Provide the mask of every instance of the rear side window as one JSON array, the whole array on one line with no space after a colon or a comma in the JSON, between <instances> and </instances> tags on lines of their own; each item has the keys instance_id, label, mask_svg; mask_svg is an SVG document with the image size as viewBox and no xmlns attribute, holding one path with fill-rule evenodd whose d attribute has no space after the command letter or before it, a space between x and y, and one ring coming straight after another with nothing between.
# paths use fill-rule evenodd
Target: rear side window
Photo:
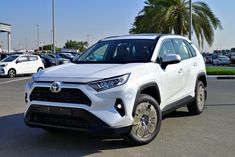
<instances>
[{"instance_id":1,"label":"rear side window","mask_svg":"<svg viewBox=\"0 0 235 157\"><path fill-rule=\"evenodd\" d=\"M174 39L173 42L174 40L174 44L176 48L177 53L179 54L182 60L189 59L191 57L190 52L185 42L181 39Z\"/></svg>"},{"instance_id":2,"label":"rear side window","mask_svg":"<svg viewBox=\"0 0 235 157\"><path fill-rule=\"evenodd\" d=\"M187 45L191 53L192 57L195 57L196 55L196 51L192 46L191 44L186 41L184 41Z\"/></svg>"},{"instance_id":3,"label":"rear side window","mask_svg":"<svg viewBox=\"0 0 235 157\"><path fill-rule=\"evenodd\" d=\"M29 61L34 61L38 60L38 57L34 56L29 56Z\"/></svg>"}]
</instances>

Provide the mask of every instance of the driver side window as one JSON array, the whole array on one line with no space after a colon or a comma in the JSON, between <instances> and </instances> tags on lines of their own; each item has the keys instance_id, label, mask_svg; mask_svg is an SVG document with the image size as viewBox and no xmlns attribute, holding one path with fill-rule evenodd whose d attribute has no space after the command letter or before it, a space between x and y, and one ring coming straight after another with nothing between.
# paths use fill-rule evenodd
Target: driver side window
<instances>
[{"instance_id":1,"label":"driver side window","mask_svg":"<svg viewBox=\"0 0 235 157\"><path fill-rule=\"evenodd\" d=\"M168 40L165 40L161 46L158 56L157 61L157 63L161 64L164 57L169 54L176 54L174 46L171 39L166 39Z\"/></svg>"}]
</instances>

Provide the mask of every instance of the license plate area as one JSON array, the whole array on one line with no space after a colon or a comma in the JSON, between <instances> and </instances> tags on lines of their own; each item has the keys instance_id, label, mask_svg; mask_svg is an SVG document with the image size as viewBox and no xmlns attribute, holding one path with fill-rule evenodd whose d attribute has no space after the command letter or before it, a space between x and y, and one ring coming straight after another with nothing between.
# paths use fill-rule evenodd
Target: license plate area
<instances>
[{"instance_id":1,"label":"license plate area","mask_svg":"<svg viewBox=\"0 0 235 157\"><path fill-rule=\"evenodd\" d=\"M52 106L48 107L50 106L45 107L41 106L40 109L40 113L54 114L57 115L64 115L71 116L72 111L70 110L72 109L61 107L53 107L55 106L51 107Z\"/></svg>"}]
</instances>

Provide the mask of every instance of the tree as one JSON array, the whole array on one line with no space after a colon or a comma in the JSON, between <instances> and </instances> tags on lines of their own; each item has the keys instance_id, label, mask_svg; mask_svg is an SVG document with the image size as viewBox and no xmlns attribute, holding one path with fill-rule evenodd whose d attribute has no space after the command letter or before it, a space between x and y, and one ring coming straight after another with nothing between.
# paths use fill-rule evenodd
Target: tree
<instances>
[{"instance_id":1,"label":"tree","mask_svg":"<svg viewBox=\"0 0 235 157\"><path fill-rule=\"evenodd\" d=\"M88 42L86 41L79 41L67 40L67 42L65 44L64 48L71 49L77 49L81 52L85 51L88 47Z\"/></svg>"},{"instance_id":2,"label":"tree","mask_svg":"<svg viewBox=\"0 0 235 157\"><path fill-rule=\"evenodd\" d=\"M47 45L43 45L43 47L39 47L40 50L51 51L52 51L52 46L53 48L52 44L45 44ZM61 50L61 48L56 47L56 52L62 51Z\"/></svg>"},{"instance_id":3,"label":"tree","mask_svg":"<svg viewBox=\"0 0 235 157\"><path fill-rule=\"evenodd\" d=\"M130 30L130 33L173 33L185 36L189 34L189 0L147 0L145 3L144 9L140 11L139 15L135 19L133 26ZM223 29L220 21L206 3L199 1L201 2L193 2L192 7L192 23L194 32L198 41L198 44L203 47L205 39L209 46L211 46L214 40L214 30L219 29Z\"/></svg>"}]
</instances>

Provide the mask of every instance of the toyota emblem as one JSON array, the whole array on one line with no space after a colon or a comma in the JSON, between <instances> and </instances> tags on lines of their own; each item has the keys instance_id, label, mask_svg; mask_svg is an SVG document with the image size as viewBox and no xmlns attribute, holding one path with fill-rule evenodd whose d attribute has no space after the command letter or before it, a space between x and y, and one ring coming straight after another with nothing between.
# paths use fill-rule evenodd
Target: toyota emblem
<instances>
[{"instance_id":1,"label":"toyota emblem","mask_svg":"<svg viewBox=\"0 0 235 157\"><path fill-rule=\"evenodd\" d=\"M55 93L59 93L61 90L61 83L59 82L55 82L53 83L52 83L50 88L51 92Z\"/></svg>"}]
</instances>

